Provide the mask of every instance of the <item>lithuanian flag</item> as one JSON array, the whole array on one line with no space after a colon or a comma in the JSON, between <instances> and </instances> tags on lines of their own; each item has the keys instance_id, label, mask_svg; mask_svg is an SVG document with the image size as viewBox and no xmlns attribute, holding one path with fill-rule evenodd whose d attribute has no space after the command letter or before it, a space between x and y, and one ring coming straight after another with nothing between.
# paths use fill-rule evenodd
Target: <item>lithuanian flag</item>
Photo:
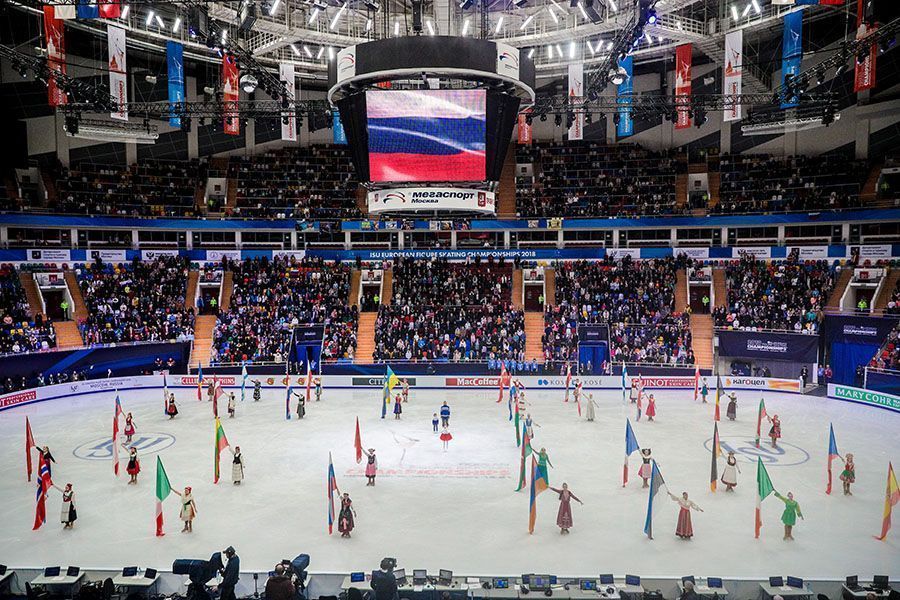
<instances>
[{"instance_id":1,"label":"lithuanian flag","mask_svg":"<svg viewBox=\"0 0 900 600\"><path fill-rule=\"evenodd\" d=\"M225 433L219 418L215 418L215 436L214 459L214 483L218 483L220 476L220 455L222 450L229 446Z\"/></svg>"}]
</instances>

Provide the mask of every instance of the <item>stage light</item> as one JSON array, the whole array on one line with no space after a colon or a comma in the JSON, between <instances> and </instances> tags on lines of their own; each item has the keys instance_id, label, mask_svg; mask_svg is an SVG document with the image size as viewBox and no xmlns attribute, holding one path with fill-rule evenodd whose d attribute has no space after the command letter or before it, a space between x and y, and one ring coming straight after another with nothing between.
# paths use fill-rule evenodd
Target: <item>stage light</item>
<instances>
[{"instance_id":1,"label":"stage light","mask_svg":"<svg viewBox=\"0 0 900 600\"><path fill-rule=\"evenodd\" d=\"M173 33L178 33L181 27L182 21L181 17L176 17L176 18L173 25L173 30L172 28Z\"/></svg>"},{"instance_id":2,"label":"stage light","mask_svg":"<svg viewBox=\"0 0 900 600\"><path fill-rule=\"evenodd\" d=\"M546 48L547 54L547 58L552 60L553 56L553 49L552 45L548 45Z\"/></svg>"},{"instance_id":3,"label":"stage light","mask_svg":"<svg viewBox=\"0 0 900 600\"><path fill-rule=\"evenodd\" d=\"M616 85L621 85L627 78L627 71L622 67L618 67L618 69L610 72L610 82Z\"/></svg>"},{"instance_id":4,"label":"stage light","mask_svg":"<svg viewBox=\"0 0 900 600\"><path fill-rule=\"evenodd\" d=\"M556 127L560 127L562 124L562 117L558 112L555 116L554 123Z\"/></svg>"},{"instance_id":5,"label":"stage light","mask_svg":"<svg viewBox=\"0 0 900 600\"><path fill-rule=\"evenodd\" d=\"M320 10L318 7L315 7L311 13L309 18L308 21L308 25L313 23L317 18L319 14Z\"/></svg>"},{"instance_id":6,"label":"stage light","mask_svg":"<svg viewBox=\"0 0 900 600\"><path fill-rule=\"evenodd\" d=\"M431 20L427 20L429 21L426 21L426 26L430 35L433 36L435 35L435 31L433 23Z\"/></svg>"},{"instance_id":7,"label":"stage light","mask_svg":"<svg viewBox=\"0 0 900 600\"><path fill-rule=\"evenodd\" d=\"M609 42L608 43L606 49L607 51L611 51L613 47L613 42L611 41Z\"/></svg>"},{"instance_id":8,"label":"stage light","mask_svg":"<svg viewBox=\"0 0 900 600\"><path fill-rule=\"evenodd\" d=\"M564 58L564 54L562 48L560 44L555 44L555 48L560 59Z\"/></svg>"},{"instance_id":9,"label":"stage light","mask_svg":"<svg viewBox=\"0 0 900 600\"><path fill-rule=\"evenodd\" d=\"M327 50L328 50L328 54L329 60L334 60L335 56L335 52L333 47L329 46Z\"/></svg>"},{"instance_id":10,"label":"stage light","mask_svg":"<svg viewBox=\"0 0 900 600\"><path fill-rule=\"evenodd\" d=\"M373 25L373 21L371 18L367 18L367 20L365 30L367 32L371 31Z\"/></svg>"},{"instance_id":11,"label":"stage light","mask_svg":"<svg viewBox=\"0 0 900 600\"><path fill-rule=\"evenodd\" d=\"M532 47L529 51L527 56L529 59L533 58L535 51L536 50Z\"/></svg>"},{"instance_id":12,"label":"stage light","mask_svg":"<svg viewBox=\"0 0 900 600\"><path fill-rule=\"evenodd\" d=\"M335 29L341 17L345 11L347 7L347 2L344 2L330 24L330 29L333 30Z\"/></svg>"},{"instance_id":13,"label":"stage light","mask_svg":"<svg viewBox=\"0 0 900 600\"><path fill-rule=\"evenodd\" d=\"M739 16L737 8L733 3L730 8L731 8L731 13L734 21L736 22L739 20Z\"/></svg>"},{"instance_id":14,"label":"stage light","mask_svg":"<svg viewBox=\"0 0 900 600\"><path fill-rule=\"evenodd\" d=\"M576 48L576 41L571 41L569 47L569 56L570 60L575 58Z\"/></svg>"},{"instance_id":15,"label":"stage light","mask_svg":"<svg viewBox=\"0 0 900 600\"><path fill-rule=\"evenodd\" d=\"M618 12L618 8L614 0L608 0L608 3L611 9L614 13Z\"/></svg>"},{"instance_id":16,"label":"stage light","mask_svg":"<svg viewBox=\"0 0 900 600\"><path fill-rule=\"evenodd\" d=\"M647 12L647 23L651 25L655 25L657 23L658 19L656 11L653 9L649 9Z\"/></svg>"},{"instance_id":17,"label":"stage light","mask_svg":"<svg viewBox=\"0 0 900 600\"><path fill-rule=\"evenodd\" d=\"M590 51L592 56L596 54L596 52L595 48L591 45L590 41L587 41L586 44L589 51Z\"/></svg>"},{"instance_id":18,"label":"stage light","mask_svg":"<svg viewBox=\"0 0 900 600\"><path fill-rule=\"evenodd\" d=\"M590 19L586 12L584 7L583 5L579 3L578 7L583 17L586 21L590 21Z\"/></svg>"},{"instance_id":19,"label":"stage light","mask_svg":"<svg viewBox=\"0 0 900 600\"><path fill-rule=\"evenodd\" d=\"M299 56L300 52L297 46L293 43L289 45L292 51L295 56Z\"/></svg>"},{"instance_id":20,"label":"stage light","mask_svg":"<svg viewBox=\"0 0 900 600\"><path fill-rule=\"evenodd\" d=\"M248 94L253 93L256 89L258 85L258 80L252 73L248 73L241 76L240 81L240 85L243 90Z\"/></svg>"},{"instance_id":21,"label":"stage light","mask_svg":"<svg viewBox=\"0 0 900 600\"><path fill-rule=\"evenodd\" d=\"M584 114L585 123L587 124L591 124L593 119L592 113L588 112Z\"/></svg>"},{"instance_id":22,"label":"stage light","mask_svg":"<svg viewBox=\"0 0 900 600\"><path fill-rule=\"evenodd\" d=\"M751 3L753 7L755 12L757 15L761 14L761 9L759 4L757 0L751 0Z\"/></svg>"},{"instance_id":23,"label":"stage light","mask_svg":"<svg viewBox=\"0 0 900 600\"><path fill-rule=\"evenodd\" d=\"M495 31L495 35L497 35L500 33L503 23L504 19L504 15L500 15L499 19L498 19Z\"/></svg>"},{"instance_id":24,"label":"stage light","mask_svg":"<svg viewBox=\"0 0 900 600\"><path fill-rule=\"evenodd\" d=\"M524 30L531 22L534 18L534 14L532 14L527 17L520 26L519 31Z\"/></svg>"},{"instance_id":25,"label":"stage light","mask_svg":"<svg viewBox=\"0 0 900 600\"><path fill-rule=\"evenodd\" d=\"M527 4L527 0L513 0L513 4L518 8L522 8Z\"/></svg>"},{"instance_id":26,"label":"stage light","mask_svg":"<svg viewBox=\"0 0 900 600\"><path fill-rule=\"evenodd\" d=\"M470 19L466 18L464 22L463 28L461 34L463 37L466 36L470 25Z\"/></svg>"},{"instance_id":27,"label":"stage light","mask_svg":"<svg viewBox=\"0 0 900 600\"><path fill-rule=\"evenodd\" d=\"M274 16L274 15L278 8L280 4L281 0L272 0L271 5L268 12L269 16Z\"/></svg>"},{"instance_id":28,"label":"stage light","mask_svg":"<svg viewBox=\"0 0 900 600\"><path fill-rule=\"evenodd\" d=\"M150 10L147 15L145 23L145 27L149 27L153 21L155 14L153 10Z\"/></svg>"},{"instance_id":29,"label":"stage light","mask_svg":"<svg viewBox=\"0 0 900 600\"><path fill-rule=\"evenodd\" d=\"M304 52L307 56L308 58L312 58L313 56L312 52L311 51L307 45L304 45L303 48Z\"/></svg>"},{"instance_id":30,"label":"stage light","mask_svg":"<svg viewBox=\"0 0 900 600\"><path fill-rule=\"evenodd\" d=\"M471 8L474 4L474 0L462 0L459 4L460 9L463 10L467 10Z\"/></svg>"},{"instance_id":31,"label":"stage light","mask_svg":"<svg viewBox=\"0 0 900 600\"><path fill-rule=\"evenodd\" d=\"M323 46L321 46L316 56L316 60L322 59L321 58L325 51L325 47Z\"/></svg>"},{"instance_id":32,"label":"stage light","mask_svg":"<svg viewBox=\"0 0 900 600\"><path fill-rule=\"evenodd\" d=\"M120 14L120 19L124 20L127 18L130 11L130 5L125 4L123 7Z\"/></svg>"},{"instance_id":33,"label":"stage light","mask_svg":"<svg viewBox=\"0 0 900 600\"><path fill-rule=\"evenodd\" d=\"M400 26L399 21L395 21L394 26L393 33L394 37L399 36Z\"/></svg>"},{"instance_id":34,"label":"stage light","mask_svg":"<svg viewBox=\"0 0 900 600\"><path fill-rule=\"evenodd\" d=\"M224 45L226 44L227 40L228 33L227 29L223 29L221 33L221 44Z\"/></svg>"},{"instance_id":35,"label":"stage light","mask_svg":"<svg viewBox=\"0 0 900 600\"><path fill-rule=\"evenodd\" d=\"M540 117L540 121L542 122L546 122L547 120L547 115L545 114L541 114Z\"/></svg>"},{"instance_id":36,"label":"stage light","mask_svg":"<svg viewBox=\"0 0 900 600\"><path fill-rule=\"evenodd\" d=\"M751 8L751 4L748 3L745 7L745 8L742 12L741 16L744 18L748 15Z\"/></svg>"},{"instance_id":37,"label":"stage light","mask_svg":"<svg viewBox=\"0 0 900 600\"><path fill-rule=\"evenodd\" d=\"M160 29L165 29L165 26L163 21L159 14L155 15L155 19Z\"/></svg>"},{"instance_id":38,"label":"stage light","mask_svg":"<svg viewBox=\"0 0 900 600\"><path fill-rule=\"evenodd\" d=\"M556 14L551 7L548 6L547 9L551 16L554 22L554 23L558 24L559 20Z\"/></svg>"}]
</instances>

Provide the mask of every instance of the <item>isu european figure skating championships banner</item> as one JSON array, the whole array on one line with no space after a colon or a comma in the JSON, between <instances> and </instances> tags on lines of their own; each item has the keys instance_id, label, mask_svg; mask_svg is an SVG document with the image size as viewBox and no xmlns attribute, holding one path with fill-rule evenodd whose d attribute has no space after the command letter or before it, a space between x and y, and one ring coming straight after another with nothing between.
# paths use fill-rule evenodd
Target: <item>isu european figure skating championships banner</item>
<instances>
[{"instance_id":1,"label":"isu european figure skating championships banner","mask_svg":"<svg viewBox=\"0 0 900 600\"><path fill-rule=\"evenodd\" d=\"M721 331L717 333L719 341L719 354L724 357L787 361L805 364L817 362L819 336L788 333L770 333L735 331Z\"/></svg>"}]
</instances>

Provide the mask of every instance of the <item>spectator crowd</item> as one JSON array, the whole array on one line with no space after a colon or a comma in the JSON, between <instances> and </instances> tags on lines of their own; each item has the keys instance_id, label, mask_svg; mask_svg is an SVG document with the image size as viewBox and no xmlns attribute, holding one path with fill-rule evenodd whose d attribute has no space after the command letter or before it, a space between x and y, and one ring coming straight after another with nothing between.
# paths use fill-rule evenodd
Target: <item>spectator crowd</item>
<instances>
[{"instance_id":1,"label":"spectator crowd","mask_svg":"<svg viewBox=\"0 0 900 600\"><path fill-rule=\"evenodd\" d=\"M28 301L19 280L17 271L10 265L0 265L0 354L32 352L56 347L56 333L49 320L39 314L34 320L30 317Z\"/></svg>"}]
</instances>

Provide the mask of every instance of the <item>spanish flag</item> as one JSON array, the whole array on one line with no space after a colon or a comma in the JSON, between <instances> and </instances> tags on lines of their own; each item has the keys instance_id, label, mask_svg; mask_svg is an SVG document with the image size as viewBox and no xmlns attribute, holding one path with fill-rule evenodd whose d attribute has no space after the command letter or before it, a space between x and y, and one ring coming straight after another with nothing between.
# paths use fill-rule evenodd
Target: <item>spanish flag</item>
<instances>
[{"instance_id":1,"label":"spanish flag","mask_svg":"<svg viewBox=\"0 0 900 600\"><path fill-rule=\"evenodd\" d=\"M891 519L892 507L896 505L900 502L900 486L899 486L891 464L889 464L886 493L884 508L883 519L882 532L880 536L876 536L876 539L884 541L891 526Z\"/></svg>"}]
</instances>

